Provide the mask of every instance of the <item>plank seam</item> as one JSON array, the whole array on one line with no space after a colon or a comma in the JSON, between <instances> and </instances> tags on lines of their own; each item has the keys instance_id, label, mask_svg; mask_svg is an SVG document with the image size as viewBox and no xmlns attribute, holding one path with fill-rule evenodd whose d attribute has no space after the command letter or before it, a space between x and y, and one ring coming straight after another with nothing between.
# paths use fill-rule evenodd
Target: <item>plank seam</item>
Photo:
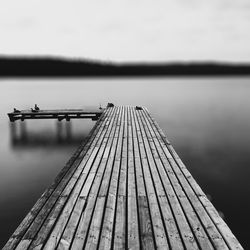
<instances>
[{"instance_id":1,"label":"plank seam","mask_svg":"<svg viewBox=\"0 0 250 250\"><path fill-rule=\"evenodd\" d=\"M108 201L110 189L111 184L112 180L115 163L117 155L118 154L120 153L120 157L122 152L118 152L118 146L120 137L120 133L122 133L121 137L122 135L123 137L124 131L123 131L124 125L123 118L124 112L123 108L119 108L121 109L121 115L119 123L119 128L118 137L116 145L116 149L114 155L114 157L112 165L112 170L110 174L110 178L107 193L107 197L105 200L103 212L100 228L100 232L98 242L97 248L99 248L102 234L103 228L106 212L106 208ZM119 163L119 167L118 178L119 179L120 170L121 160ZM111 241L112 243L113 234L113 230L112 228ZM115 204L116 202L117 198L116 196L118 195L115 195ZM118 192L118 188L116 186L116 193ZM121 147L120 151L122 151L122 145L121 143ZM115 211L114 214L115 216ZM122 126L123 128L121 128ZM121 141L122 143L122 140ZM113 224L114 226L114 223ZM112 227L113 229L113 226Z\"/></svg>"}]
</instances>

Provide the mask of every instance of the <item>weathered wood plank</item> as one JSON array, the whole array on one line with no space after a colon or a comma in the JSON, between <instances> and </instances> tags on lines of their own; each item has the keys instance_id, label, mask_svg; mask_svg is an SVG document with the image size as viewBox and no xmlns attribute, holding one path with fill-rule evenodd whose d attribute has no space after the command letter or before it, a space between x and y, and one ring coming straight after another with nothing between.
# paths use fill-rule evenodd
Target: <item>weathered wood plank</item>
<instances>
[{"instance_id":1,"label":"weathered wood plank","mask_svg":"<svg viewBox=\"0 0 250 250\"><path fill-rule=\"evenodd\" d=\"M151 219L150 213L147 194L146 195L146 190L145 183L142 170L142 164L139 150L139 146L135 124L134 112L131 112L132 124L133 145L134 149L135 167L136 182L137 192L138 206L139 222L139 226L141 245L142 249L146 249L150 250L156 248L155 243L152 225L152 217Z\"/></svg>"},{"instance_id":2,"label":"weathered wood plank","mask_svg":"<svg viewBox=\"0 0 250 250\"><path fill-rule=\"evenodd\" d=\"M128 107L128 171L127 169L128 176L127 195L128 199L127 206L127 210L128 218L127 222L128 234L127 232L128 249L140 249L139 230L138 219L137 204L136 181L135 176L135 172L134 151L133 143L132 126L131 115L132 109Z\"/></svg>"},{"instance_id":3,"label":"weathered wood plank","mask_svg":"<svg viewBox=\"0 0 250 250\"><path fill-rule=\"evenodd\" d=\"M153 227L155 241L156 243L156 247L160 249L169 249L169 245L167 236L164 227L159 206L157 199L157 196L155 192L154 186L150 172L149 165L150 164L148 161L144 143L142 133L137 117L135 117L136 132L137 132L139 147L140 154L143 167L143 173L146 185L146 190L148 198Z\"/></svg>"},{"instance_id":4,"label":"weathered wood plank","mask_svg":"<svg viewBox=\"0 0 250 250\"><path fill-rule=\"evenodd\" d=\"M126 232L127 228L126 227L127 213L126 209L127 197L127 159L128 137L128 132L127 121L128 113L127 109L125 109L124 120L125 124L124 127L124 131L122 145L121 163L119 179L118 191L117 198L115 221L114 230L114 245L114 249L126 249L127 247L126 236Z\"/></svg>"},{"instance_id":5,"label":"weathered wood plank","mask_svg":"<svg viewBox=\"0 0 250 250\"><path fill-rule=\"evenodd\" d=\"M114 221L116 209L116 204L118 188L118 183L120 171L121 163L122 146L124 131L125 124L124 119L124 109L122 106L122 111L120 127L120 131L118 137L118 143L117 148L114 165L111 179L107 201L107 203L105 209L103 222L102 229L100 237L99 249L110 249L112 246L112 241L114 233L113 231L114 225Z\"/></svg>"}]
</instances>

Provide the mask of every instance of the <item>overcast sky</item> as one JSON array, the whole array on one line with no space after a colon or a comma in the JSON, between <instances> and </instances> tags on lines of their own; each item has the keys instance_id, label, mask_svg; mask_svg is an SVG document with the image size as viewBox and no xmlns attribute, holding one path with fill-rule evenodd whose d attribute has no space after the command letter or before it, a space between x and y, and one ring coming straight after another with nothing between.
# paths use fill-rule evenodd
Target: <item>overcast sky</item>
<instances>
[{"instance_id":1,"label":"overcast sky","mask_svg":"<svg viewBox=\"0 0 250 250\"><path fill-rule=\"evenodd\" d=\"M201 60L212 60L250 62L250 0L87 0L0 0L0 54L17 55L54 55L87 58L115 61L178 61Z\"/></svg>"}]
</instances>

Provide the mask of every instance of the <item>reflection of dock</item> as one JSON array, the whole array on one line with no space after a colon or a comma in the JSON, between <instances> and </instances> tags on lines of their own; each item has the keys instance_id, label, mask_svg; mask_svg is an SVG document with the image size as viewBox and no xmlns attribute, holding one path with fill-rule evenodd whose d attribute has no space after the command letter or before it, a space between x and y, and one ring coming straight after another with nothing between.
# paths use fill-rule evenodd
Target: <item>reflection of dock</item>
<instances>
[{"instance_id":1,"label":"reflection of dock","mask_svg":"<svg viewBox=\"0 0 250 250\"><path fill-rule=\"evenodd\" d=\"M223 249L243 249L221 217L195 181L157 124L145 109L126 107L113 107L106 109L91 132L85 145L80 147L60 173L54 182L44 193L8 241L4 249L111 249Z\"/></svg>"},{"instance_id":2,"label":"reflection of dock","mask_svg":"<svg viewBox=\"0 0 250 250\"><path fill-rule=\"evenodd\" d=\"M86 133L82 133L72 134L72 127L70 122L56 122L56 134L52 131L43 130L38 132L27 131L26 125L25 121L18 124L12 122L10 125L10 131L11 145L13 149L23 150L35 148L40 147L63 147L71 145L77 146L81 144L86 137Z\"/></svg>"},{"instance_id":3,"label":"reflection of dock","mask_svg":"<svg viewBox=\"0 0 250 250\"><path fill-rule=\"evenodd\" d=\"M9 118L11 122L14 122L15 120L19 120L23 121L27 119L57 119L60 121L64 119L68 121L71 119L87 119L98 120L103 111L101 110L95 110L75 109L65 109L63 110L32 110L34 111L28 110L20 110L22 111L8 113Z\"/></svg>"}]
</instances>

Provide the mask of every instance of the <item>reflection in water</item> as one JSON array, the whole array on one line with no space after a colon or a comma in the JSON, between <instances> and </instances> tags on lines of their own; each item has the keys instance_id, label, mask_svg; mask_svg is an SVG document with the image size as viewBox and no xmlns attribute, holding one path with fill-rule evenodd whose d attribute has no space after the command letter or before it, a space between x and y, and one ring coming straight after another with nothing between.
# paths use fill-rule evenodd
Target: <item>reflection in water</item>
<instances>
[{"instance_id":1,"label":"reflection in water","mask_svg":"<svg viewBox=\"0 0 250 250\"><path fill-rule=\"evenodd\" d=\"M66 145L78 146L85 139L86 135L82 133L79 133L72 135L72 127L71 122L66 122L58 121L56 124L56 131L54 135L46 130L38 131L34 132L32 131L28 131L25 121L21 122L9 122L11 145L13 149L25 149L44 146L57 147L63 147Z\"/></svg>"},{"instance_id":2,"label":"reflection in water","mask_svg":"<svg viewBox=\"0 0 250 250\"><path fill-rule=\"evenodd\" d=\"M72 138L72 127L70 122L69 121L67 122L66 120L66 137L68 140L69 142Z\"/></svg>"},{"instance_id":3,"label":"reflection in water","mask_svg":"<svg viewBox=\"0 0 250 250\"><path fill-rule=\"evenodd\" d=\"M10 132L10 137L12 145L15 140L16 137L17 139L17 132L16 123L14 122L10 122L9 124Z\"/></svg>"},{"instance_id":4,"label":"reflection in water","mask_svg":"<svg viewBox=\"0 0 250 250\"><path fill-rule=\"evenodd\" d=\"M28 140L27 139L27 130L26 123L25 122L21 122L20 125L20 138L24 141Z\"/></svg>"},{"instance_id":5,"label":"reflection in water","mask_svg":"<svg viewBox=\"0 0 250 250\"><path fill-rule=\"evenodd\" d=\"M60 144L62 140L62 122L57 121L59 122L55 123L57 124L57 140Z\"/></svg>"}]
</instances>

